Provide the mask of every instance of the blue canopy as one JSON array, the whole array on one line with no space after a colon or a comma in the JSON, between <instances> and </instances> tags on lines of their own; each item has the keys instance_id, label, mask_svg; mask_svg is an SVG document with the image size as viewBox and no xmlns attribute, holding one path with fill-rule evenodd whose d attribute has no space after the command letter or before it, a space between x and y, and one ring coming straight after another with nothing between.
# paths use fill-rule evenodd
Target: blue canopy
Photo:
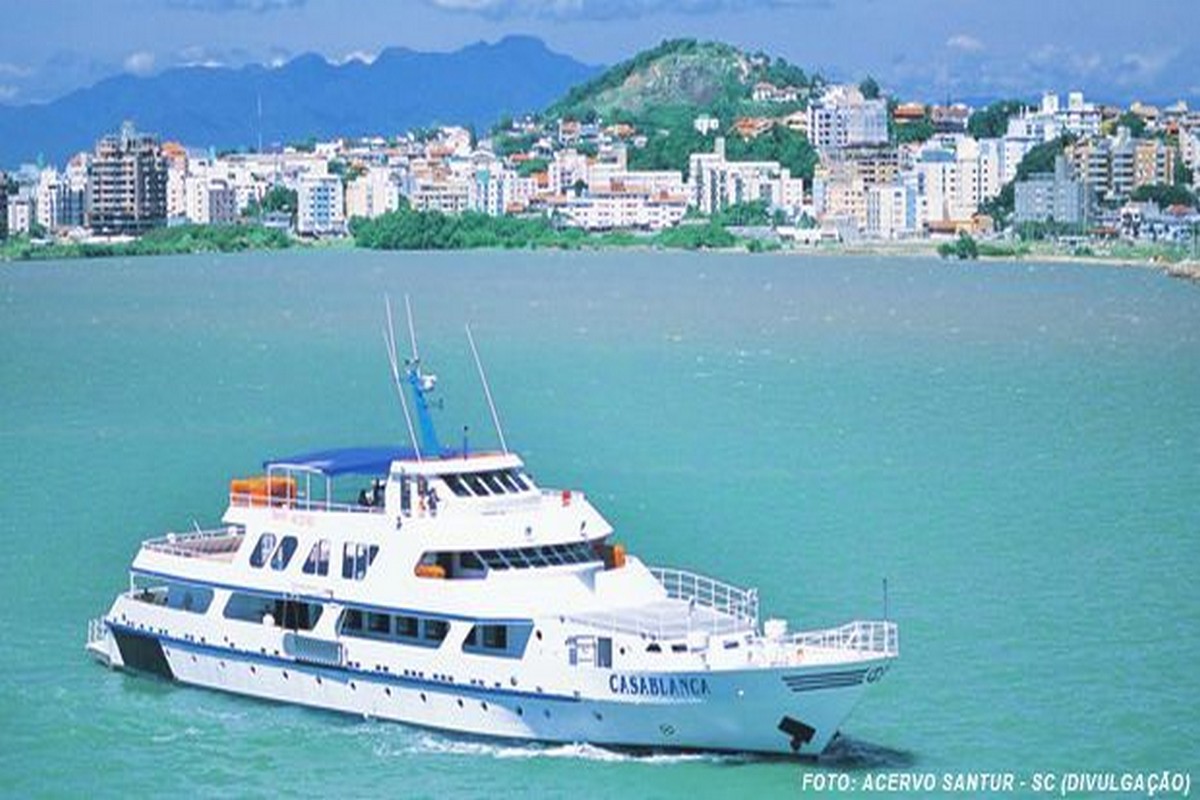
<instances>
[{"instance_id":1,"label":"blue canopy","mask_svg":"<svg viewBox=\"0 0 1200 800\"><path fill-rule=\"evenodd\" d=\"M410 447L382 446L369 446L324 450L285 458L273 459L264 462L264 468L283 466L302 467L333 477L345 474L368 475L382 475L388 472L393 461L400 459L416 459L416 452Z\"/></svg>"}]
</instances>

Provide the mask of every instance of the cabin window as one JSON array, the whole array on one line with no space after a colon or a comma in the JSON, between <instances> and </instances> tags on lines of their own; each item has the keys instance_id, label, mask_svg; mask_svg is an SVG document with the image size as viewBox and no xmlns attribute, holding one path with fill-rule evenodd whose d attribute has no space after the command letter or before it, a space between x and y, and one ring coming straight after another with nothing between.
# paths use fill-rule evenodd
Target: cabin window
<instances>
[{"instance_id":1,"label":"cabin window","mask_svg":"<svg viewBox=\"0 0 1200 800\"><path fill-rule=\"evenodd\" d=\"M315 543L309 553L302 570L304 574L328 576L331 546L329 539L322 539Z\"/></svg>"},{"instance_id":2,"label":"cabin window","mask_svg":"<svg viewBox=\"0 0 1200 800\"><path fill-rule=\"evenodd\" d=\"M166 587L166 593L165 604L171 608L199 614L206 613L215 595L211 588L186 584L169 583Z\"/></svg>"},{"instance_id":3,"label":"cabin window","mask_svg":"<svg viewBox=\"0 0 1200 800\"><path fill-rule=\"evenodd\" d=\"M367 614L367 628L369 632L386 636L391 634L391 615L372 612Z\"/></svg>"},{"instance_id":4,"label":"cabin window","mask_svg":"<svg viewBox=\"0 0 1200 800\"><path fill-rule=\"evenodd\" d=\"M529 566L528 563L522 555L520 550L512 549L500 551L501 556L512 566L516 568L525 568Z\"/></svg>"},{"instance_id":5,"label":"cabin window","mask_svg":"<svg viewBox=\"0 0 1200 800\"><path fill-rule=\"evenodd\" d=\"M323 611L323 605L315 604L288 599L275 599L273 606L273 615L276 626L294 630L313 630Z\"/></svg>"},{"instance_id":6,"label":"cabin window","mask_svg":"<svg viewBox=\"0 0 1200 800\"><path fill-rule=\"evenodd\" d=\"M430 642L440 642L444 640L448 632L449 626L446 621L437 619L425 619L423 622L423 639Z\"/></svg>"},{"instance_id":7,"label":"cabin window","mask_svg":"<svg viewBox=\"0 0 1200 800\"><path fill-rule=\"evenodd\" d=\"M487 496L489 492L477 475L471 474L462 475L463 480L475 495L482 496Z\"/></svg>"},{"instance_id":8,"label":"cabin window","mask_svg":"<svg viewBox=\"0 0 1200 800\"><path fill-rule=\"evenodd\" d=\"M543 567L548 565L547 561L541 553L541 548L528 548L521 551L523 555L533 567Z\"/></svg>"},{"instance_id":9,"label":"cabin window","mask_svg":"<svg viewBox=\"0 0 1200 800\"><path fill-rule=\"evenodd\" d=\"M408 638L418 638L419 634L419 618L411 616L399 615L395 617L395 631L397 636Z\"/></svg>"},{"instance_id":10,"label":"cabin window","mask_svg":"<svg viewBox=\"0 0 1200 800\"><path fill-rule=\"evenodd\" d=\"M520 658L523 654L532 629L532 623L478 623L472 627L463 643L463 651L484 655Z\"/></svg>"},{"instance_id":11,"label":"cabin window","mask_svg":"<svg viewBox=\"0 0 1200 800\"><path fill-rule=\"evenodd\" d=\"M492 550L479 551L479 556L486 564L489 569L494 569L499 570L508 569L508 564L502 559L497 551Z\"/></svg>"},{"instance_id":12,"label":"cabin window","mask_svg":"<svg viewBox=\"0 0 1200 800\"><path fill-rule=\"evenodd\" d=\"M344 613L341 628L343 632L355 632L363 630L363 615L362 611L352 608L348 608Z\"/></svg>"},{"instance_id":13,"label":"cabin window","mask_svg":"<svg viewBox=\"0 0 1200 800\"><path fill-rule=\"evenodd\" d=\"M296 537L288 535L283 537L279 546L275 551L271 561L271 569L279 571L286 569L298 545Z\"/></svg>"},{"instance_id":14,"label":"cabin window","mask_svg":"<svg viewBox=\"0 0 1200 800\"><path fill-rule=\"evenodd\" d=\"M546 547L539 548L539 555L551 565L560 565L565 562L554 548L548 546Z\"/></svg>"},{"instance_id":15,"label":"cabin window","mask_svg":"<svg viewBox=\"0 0 1200 800\"><path fill-rule=\"evenodd\" d=\"M445 483L456 496L465 497L470 497L471 493L463 483L459 476L450 474L442 476Z\"/></svg>"},{"instance_id":16,"label":"cabin window","mask_svg":"<svg viewBox=\"0 0 1200 800\"><path fill-rule=\"evenodd\" d=\"M374 560L379 550L378 546L349 542L344 545L343 556L342 577L345 579L362 580L365 576L368 568Z\"/></svg>"},{"instance_id":17,"label":"cabin window","mask_svg":"<svg viewBox=\"0 0 1200 800\"><path fill-rule=\"evenodd\" d=\"M264 533L260 537L254 550L251 554L250 561L251 567L260 568L266 564L276 546L276 536L272 533Z\"/></svg>"},{"instance_id":18,"label":"cabin window","mask_svg":"<svg viewBox=\"0 0 1200 800\"><path fill-rule=\"evenodd\" d=\"M527 477L522 475L521 473L513 469L510 474L515 483L524 491L530 488Z\"/></svg>"},{"instance_id":19,"label":"cabin window","mask_svg":"<svg viewBox=\"0 0 1200 800\"><path fill-rule=\"evenodd\" d=\"M485 569L484 564L476 553L472 551L461 552L459 561L461 568L465 570L481 570Z\"/></svg>"}]
</instances>

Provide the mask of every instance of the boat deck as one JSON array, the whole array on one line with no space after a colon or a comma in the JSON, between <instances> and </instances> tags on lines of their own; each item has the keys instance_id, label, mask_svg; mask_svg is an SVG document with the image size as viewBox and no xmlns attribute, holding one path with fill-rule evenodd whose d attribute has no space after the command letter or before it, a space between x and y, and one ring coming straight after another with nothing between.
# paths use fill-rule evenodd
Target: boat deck
<instances>
[{"instance_id":1,"label":"boat deck","mask_svg":"<svg viewBox=\"0 0 1200 800\"><path fill-rule=\"evenodd\" d=\"M240 528L229 527L210 530L201 530L185 533L169 533L165 536L145 541L141 546L145 549L187 558L198 558L228 563L232 561L244 538L244 533Z\"/></svg>"},{"instance_id":2,"label":"boat deck","mask_svg":"<svg viewBox=\"0 0 1200 800\"><path fill-rule=\"evenodd\" d=\"M672 598L632 607L611 609L572 615L574 622L604 631L637 634L656 641L685 640L693 631L711 634L727 634L754 631L755 620L734 615L700 603Z\"/></svg>"}]
</instances>

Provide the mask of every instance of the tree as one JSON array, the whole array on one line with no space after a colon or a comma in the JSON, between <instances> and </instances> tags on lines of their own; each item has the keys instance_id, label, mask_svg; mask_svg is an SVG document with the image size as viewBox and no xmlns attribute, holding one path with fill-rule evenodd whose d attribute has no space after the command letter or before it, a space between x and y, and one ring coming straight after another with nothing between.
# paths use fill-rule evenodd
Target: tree
<instances>
[{"instance_id":1,"label":"tree","mask_svg":"<svg viewBox=\"0 0 1200 800\"><path fill-rule=\"evenodd\" d=\"M978 258L979 253L977 244L971 236L961 231L956 241L952 243L948 242L939 245L938 252L942 258L956 258L960 260L973 260Z\"/></svg>"},{"instance_id":2,"label":"tree","mask_svg":"<svg viewBox=\"0 0 1200 800\"><path fill-rule=\"evenodd\" d=\"M1118 127L1124 127L1128 129L1132 137L1139 138L1145 134L1146 125L1145 121L1139 116L1129 111L1127 111L1119 116L1117 122Z\"/></svg>"},{"instance_id":3,"label":"tree","mask_svg":"<svg viewBox=\"0 0 1200 800\"><path fill-rule=\"evenodd\" d=\"M877 99L880 95L880 87L878 83L873 77L868 75L859 85L859 88L866 100Z\"/></svg>"},{"instance_id":4,"label":"tree","mask_svg":"<svg viewBox=\"0 0 1200 800\"><path fill-rule=\"evenodd\" d=\"M971 114L968 123L968 132L975 138L997 138L1003 136L1007 131L1008 120L1028 107L1025 102L1015 99L1009 99L993 103Z\"/></svg>"},{"instance_id":5,"label":"tree","mask_svg":"<svg viewBox=\"0 0 1200 800\"><path fill-rule=\"evenodd\" d=\"M1196 197L1187 187L1178 185L1158 184L1139 186L1132 194L1132 200L1139 202L1153 202L1164 208L1174 205L1196 206Z\"/></svg>"}]
</instances>

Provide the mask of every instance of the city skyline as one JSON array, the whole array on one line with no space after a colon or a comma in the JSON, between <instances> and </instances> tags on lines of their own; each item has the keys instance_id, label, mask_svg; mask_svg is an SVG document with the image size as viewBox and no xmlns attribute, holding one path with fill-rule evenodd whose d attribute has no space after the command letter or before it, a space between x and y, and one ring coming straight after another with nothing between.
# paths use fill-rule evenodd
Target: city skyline
<instances>
[{"instance_id":1,"label":"city skyline","mask_svg":"<svg viewBox=\"0 0 1200 800\"><path fill-rule=\"evenodd\" d=\"M1120 0L1102 0L1083 6L1020 1L1012 3L850 0L535 0L355 0L350 4L326 0L112 0L101 6L81 0L44 0L36 13L19 0L0 0L0 53L0 103L15 105L48 101L116 74L151 75L183 65L238 66L250 63L279 64L312 51L335 63L354 58L370 60L387 46L443 52L517 33L537 36L555 50L592 64L613 64L665 38L683 36L718 40L779 56L838 80L856 80L870 73L897 95L936 99L971 99L1037 95L1044 89L1078 89L1107 102L1200 100L1200 48L1189 37L1200 15L1193 3L1170 0L1136 6Z\"/></svg>"}]
</instances>

